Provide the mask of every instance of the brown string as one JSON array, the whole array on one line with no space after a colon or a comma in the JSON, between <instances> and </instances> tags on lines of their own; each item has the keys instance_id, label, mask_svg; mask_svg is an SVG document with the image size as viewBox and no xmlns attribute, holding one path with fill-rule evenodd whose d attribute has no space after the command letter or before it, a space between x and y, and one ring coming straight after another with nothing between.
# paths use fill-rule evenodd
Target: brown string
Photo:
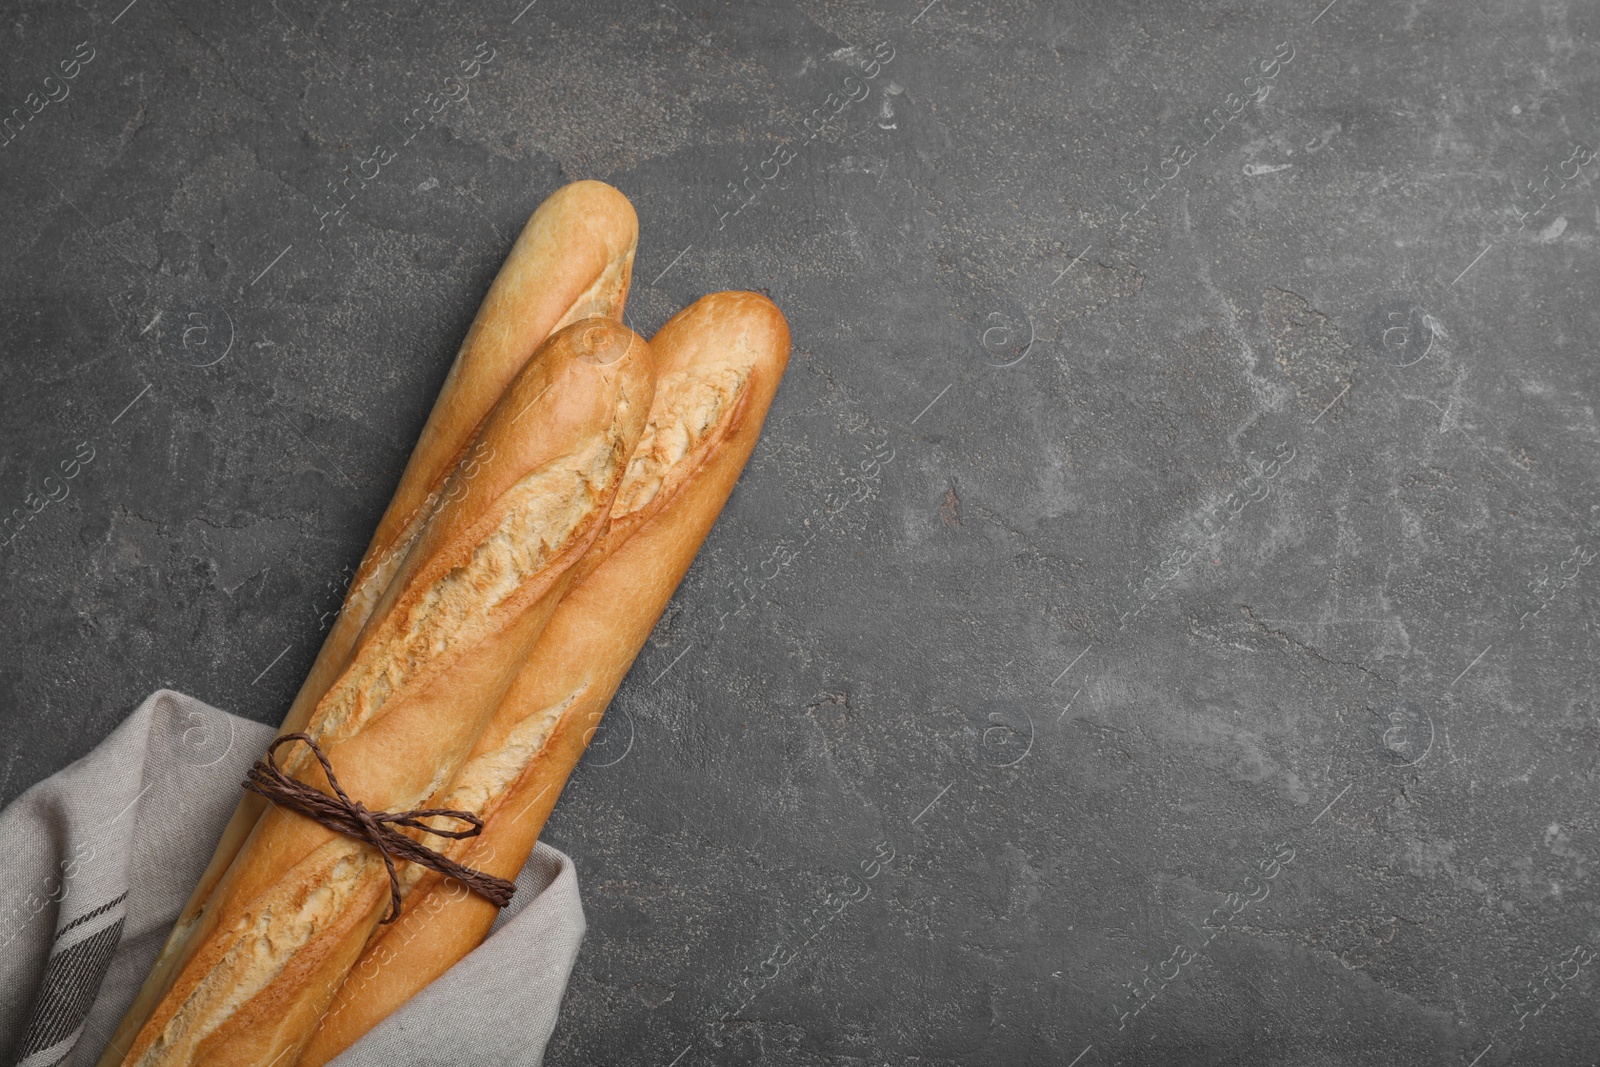
<instances>
[{"instance_id":1,"label":"brown string","mask_svg":"<svg viewBox=\"0 0 1600 1067\"><path fill-rule=\"evenodd\" d=\"M502 909L509 903L516 888L511 881L464 866L384 824L411 827L443 838L462 839L479 835L484 827L482 819L463 811L444 809L420 809L391 813L370 811L360 803L351 800L338 783L328 759L310 735L293 732L275 739L264 758L252 766L242 787L300 813L337 832L364 839L379 851L387 868L391 887L391 909L384 925L400 918L402 899L393 856L417 863L456 880ZM283 773L276 764L275 753L280 745L297 740L305 743L322 766L336 799ZM470 830L454 831L436 829L418 820L442 815L472 824Z\"/></svg>"}]
</instances>

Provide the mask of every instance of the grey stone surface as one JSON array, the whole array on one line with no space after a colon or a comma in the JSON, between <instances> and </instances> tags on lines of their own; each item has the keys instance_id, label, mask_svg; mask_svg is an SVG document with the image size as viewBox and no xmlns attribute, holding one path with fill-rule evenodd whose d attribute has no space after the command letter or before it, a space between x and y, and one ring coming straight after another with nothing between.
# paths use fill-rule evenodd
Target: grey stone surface
<instances>
[{"instance_id":1,"label":"grey stone surface","mask_svg":"<svg viewBox=\"0 0 1600 1067\"><path fill-rule=\"evenodd\" d=\"M88 749L158 684L271 723L282 715L397 476L465 327L523 218L558 183L596 176L628 193L643 223L630 321L646 334L704 291L767 289L792 319L795 353L761 448L559 805L546 838L576 857L591 922L550 1064L1592 1064L1599 1053L1595 674L1596 276L1597 6L1570 2L1372 3L834 0L346 5L32 0L8 6L0 104L21 110L2 148L0 508L21 526L4 550L0 686L6 799ZM329 186L383 145L391 157L347 204ZM404 144L401 118L442 92L427 128ZM462 90L443 81L474 55L489 56Z\"/></svg>"}]
</instances>

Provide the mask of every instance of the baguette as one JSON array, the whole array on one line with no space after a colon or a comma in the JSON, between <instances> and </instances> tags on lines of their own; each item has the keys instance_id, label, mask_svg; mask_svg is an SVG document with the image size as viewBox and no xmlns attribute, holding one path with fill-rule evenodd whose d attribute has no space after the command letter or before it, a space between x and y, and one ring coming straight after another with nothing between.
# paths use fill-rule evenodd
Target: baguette
<instances>
[{"instance_id":1,"label":"baguette","mask_svg":"<svg viewBox=\"0 0 1600 1067\"><path fill-rule=\"evenodd\" d=\"M391 501L376 530L337 617L306 680L284 720L280 734L301 731L320 698L347 663L353 644L450 474L503 389L548 335L588 315L620 318L630 280L637 239L637 217L623 194L598 181L580 181L558 189L531 215L477 312ZM113 1037L112 1047L126 1045L187 955L203 905L265 808L264 798L246 792L146 981ZM109 1048L99 1067L116 1063Z\"/></svg>"},{"instance_id":2,"label":"baguette","mask_svg":"<svg viewBox=\"0 0 1600 1067\"><path fill-rule=\"evenodd\" d=\"M647 416L654 385L654 362L645 342L618 323L591 317L551 336L493 409L475 440L483 457L471 474L458 466L356 642L347 665L309 714L304 730L319 742L347 793L373 811L431 807L458 770L575 575L573 568L601 534ZM376 848L275 805L263 814L203 908L189 955L133 1040L124 1062L138 1066L293 1062L387 906L389 876ZM284 768L306 783L327 791L322 771L304 748Z\"/></svg>"},{"instance_id":3,"label":"baguette","mask_svg":"<svg viewBox=\"0 0 1600 1067\"><path fill-rule=\"evenodd\" d=\"M670 320L651 342L660 376L649 420L612 509L610 527L579 567L592 571L564 598L442 803L487 819L478 838L449 842L445 853L476 868L513 879L527 858L561 790L610 701L716 519L753 448L787 360L790 339L784 317L768 299L754 293L718 293L703 298ZM407 905L399 921L376 931L299 1062L302 1067L321 1067L483 941L498 910L453 881L412 864L401 881Z\"/></svg>"}]
</instances>

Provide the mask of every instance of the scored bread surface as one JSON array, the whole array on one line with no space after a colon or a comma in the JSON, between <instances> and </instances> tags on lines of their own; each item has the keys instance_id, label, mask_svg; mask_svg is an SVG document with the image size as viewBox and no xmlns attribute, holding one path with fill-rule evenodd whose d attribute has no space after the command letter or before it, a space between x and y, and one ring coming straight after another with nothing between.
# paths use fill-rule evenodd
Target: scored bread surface
<instances>
[{"instance_id":1,"label":"scored bread surface","mask_svg":"<svg viewBox=\"0 0 1600 1067\"><path fill-rule=\"evenodd\" d=\"M336 743L362 727L395 691L403 688L424 664L435 663L461 644L479 641L493 624L493 612L561 552L568 549L614 478L620 457L615 442L596 437L568 461L531 472L505 492L505 512L491 534L473 548L467 561L442 575L403 612L335 684L312 720L310 732L319 743Z\"/></svg>"},{"instance_id":2,"label":"scored bread surface","mask_svg":"<svg viewBox=\"0 0 1600 1067\"><path fill-rule=\"evenodd\" d=\"M444 805L474 812L487 820L481 836L443 845L455 859L509 879L520 871L562 786L729 494L755 442L788 358L789 336L782 316L767 298L748 292L709 295L674 317L652 340L659 376L651 412L611 509L611 524L578 568L587 574L563 600L447 792ZM403 874L407 909L398 922L375 931L299 1063L307 1067L325 1064L480 942L495 918L495 908L433 872L413 866Z\"/></svg>"}]
</instances>

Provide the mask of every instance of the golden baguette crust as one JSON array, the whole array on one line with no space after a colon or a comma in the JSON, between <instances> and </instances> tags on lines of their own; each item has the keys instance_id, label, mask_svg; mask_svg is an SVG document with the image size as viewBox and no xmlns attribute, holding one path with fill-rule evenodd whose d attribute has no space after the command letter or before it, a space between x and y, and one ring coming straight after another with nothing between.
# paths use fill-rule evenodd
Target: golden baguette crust
<instances>
[{"instance_id":1,"label":"golden baguette crust","mask_svg":"<svg viewBox=\"0 0 1600 1067\"><path fill-rule=\"evenodd\" d=\"M630 281L637 239L637 219L631 204L618 190L598 181L578 181L555 191L531 215L477 312L390 504L379 523L341 610L279 733L301 731L317 702L348 661L354 641L420 528L445 478L458 466L481 423L506 386L549 334L591 314L620 320ZM266 806L263 798L246 792L146 982L118 1030L112 1046L127 1044L183 958L200 909ZM109 1048L101 1067L116 1063Z\"/></svg>"},{"instance_id":2,"label":"golden baguette crust","mask_svg":"<svg viewBox=\"0 0 1600 1067\"><path fill-rule=\"evenodd\" d=\"M707 535L752 451L788 358L788 326L772 301L754 293L728 292L708 295L671 319L652 340L659 378L651 415L613 507L610 527L578 568L592 571L562 601L442 803L485 816L488 825L478 838L449 843L449 854L470 865L511 879L521 870L566 780L615 692ZM497 909L451 881L412 865L407 872L406 910L399 921L375 932L298 1063L303 1067L321 1067L483 941Z\"/></svg>"},{"instance_id":3,"label":"golden baguette crust","mask_svg":"<svg viewBox=\"0 0 1600 1067\"><path fill-rule=\"evenodd\" d=\"M455 774L572 580L574 567L602 532L649 410L655 371L647 343L618 323L592 317L552 336L496 404L477 438L489 454L472 477L443 495L358 639L352 657L307 720L348 793L374 811L437 806L437 795ZM292 1062L387 906L388 877L377 850L282 808L270 807L259 820L200 915L190 954L134 1039L124 1062L144 1065ZM327 789L320 767L303 751L283 762L307 783Z\"/></svg>"}]
</instances>

